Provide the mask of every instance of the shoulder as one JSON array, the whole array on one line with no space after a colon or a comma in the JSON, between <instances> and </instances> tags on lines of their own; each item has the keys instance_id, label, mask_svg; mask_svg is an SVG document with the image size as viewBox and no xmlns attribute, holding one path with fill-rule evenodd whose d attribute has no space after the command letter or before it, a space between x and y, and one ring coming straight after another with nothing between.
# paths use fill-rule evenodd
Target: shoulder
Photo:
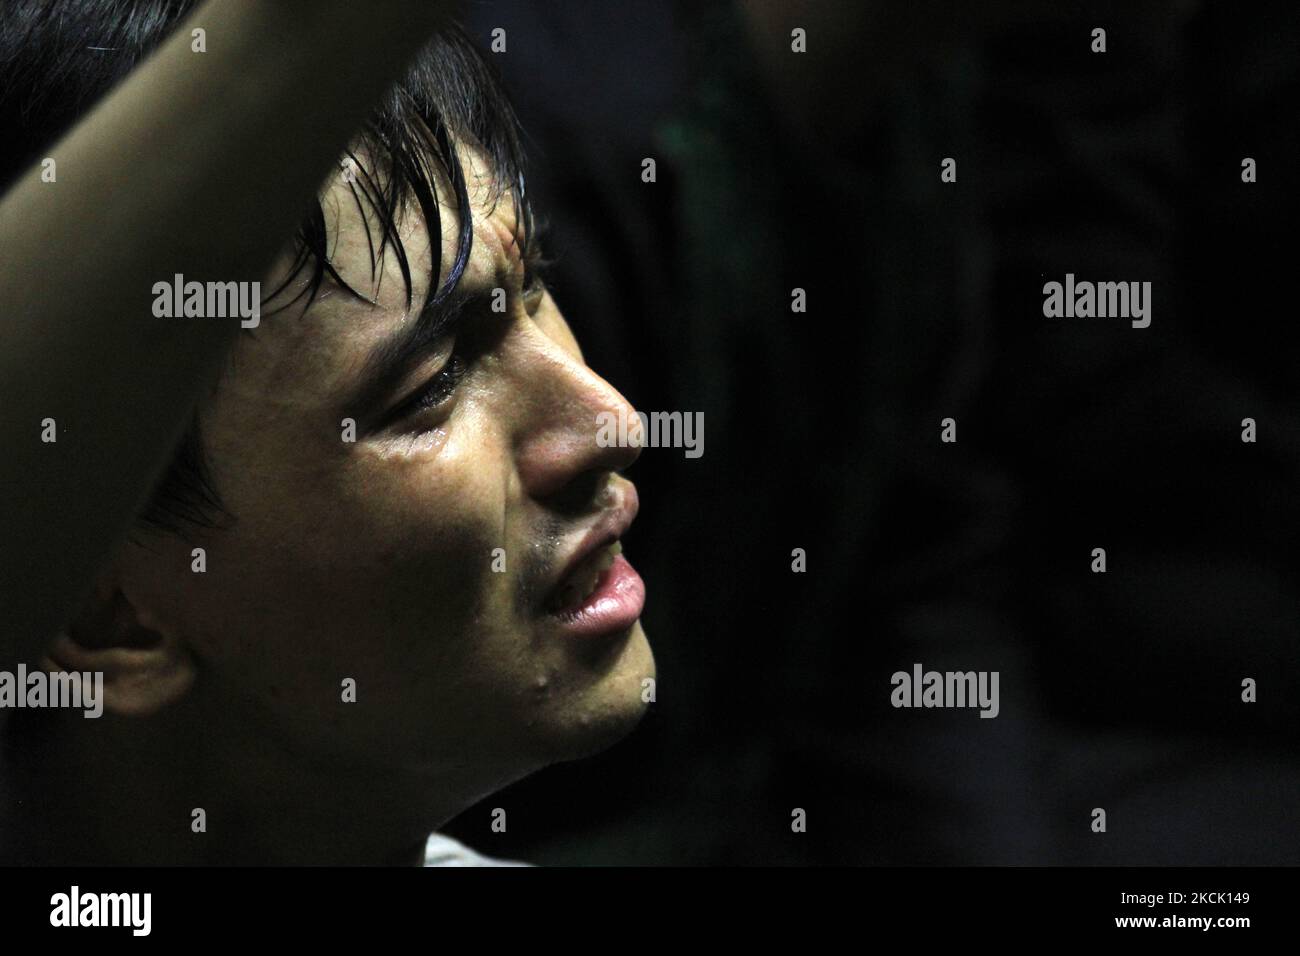
<instances>
[{"instance_id":1,"label":"shoulder","mask_svg":"<svg viewBox=\"0 0 1300 956\"><path fill-rule=\"evenodd\" d=\"M483 855L448 836L435 832L430 835L426 843L424 866L429 867L519 866L533 866L528 862L502 859Z\"/></svg>"}]
</instances>

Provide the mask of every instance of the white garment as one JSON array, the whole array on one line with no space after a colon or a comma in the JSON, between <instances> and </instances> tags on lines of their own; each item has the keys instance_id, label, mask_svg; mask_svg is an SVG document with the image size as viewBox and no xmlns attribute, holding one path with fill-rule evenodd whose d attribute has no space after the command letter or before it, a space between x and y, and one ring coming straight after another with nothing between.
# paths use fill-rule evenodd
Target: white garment
<instances>
[{"instance_id":1,"label":"white garment","mask_svg":"<svg viewBox=\"0 0 1300 956\"><path fill-rule=\"evenodd\" d=\"M430 835L426 844L424 866L429 867L439 866L454 867L485 866L532 866L532 863L489 857L481 854L450 837L435 832Z\"/></svg>"}]
</instances>

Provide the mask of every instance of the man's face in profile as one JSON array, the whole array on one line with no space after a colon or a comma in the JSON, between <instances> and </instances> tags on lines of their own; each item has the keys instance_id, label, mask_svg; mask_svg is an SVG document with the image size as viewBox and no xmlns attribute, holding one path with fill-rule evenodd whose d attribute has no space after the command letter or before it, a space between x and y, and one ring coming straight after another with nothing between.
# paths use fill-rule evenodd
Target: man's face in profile
<instances>
[{"instance_id":1,"label":"man's face in profile","mask_svg":"<svg viewBox=\"0 0 1300 956\"><path fill-rule=\"evenodd\" d=\"M491 203L489 175L475 152L460 151L473 203L473 252L457 289L467 300L455 334L434 339L392 377L367 389L368 375L414 325L432 280L427 226L416 210L399 220L412 277L412 305L391 249L374 271L362 211L341 175L326 189L323 202L334 267L351 286L375 299L371 306L326 283L305 313L301 303L265 316L254 334L244 334L214 395L202 409L203 438L217 488L235 523L189 542L163 537L126 549L120 585L146 626L173 635L186 652L162 665L193 677L182 695L211 731L193 744L229 759L231 749L253 745L306 765L374 774L376 788L397 778L465 789L455 795L469 801L548 763L596 752L627 733L643 713L643 681L654 676L654 660L638 618L645 597L638 577L610 548L636 512L636 491L616 471L632 463L636 449L598 447L596 421L601 412L635 418L624 397L589 368L553 299L541 288L526 289L510 196ZM441 181L443 275L456 252L459 218ZM192 571L193 545L205 547L206 571ZM496 288L505 289L504 312L491 309ZM343 701L346 679L355 680L355 702ZM263 288L278 286L288 260Z\"/></svg>"}]
</instances>

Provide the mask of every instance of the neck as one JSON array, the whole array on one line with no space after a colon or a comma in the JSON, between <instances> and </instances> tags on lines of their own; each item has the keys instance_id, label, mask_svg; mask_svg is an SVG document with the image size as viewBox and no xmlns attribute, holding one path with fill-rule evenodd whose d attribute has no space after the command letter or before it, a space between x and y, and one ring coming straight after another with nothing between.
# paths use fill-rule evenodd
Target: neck
<instances>
[{"instance_id":1,"label":"neck","mask_svg":"<svg viewBox=\"0 0 1300 956\"><path fill-rule=\"evenodd\" d=\"M189 707L151 718L125 718L106 714L94 722L72 717L63 721L41 753L42 769L30 792L39 799L23 799L18 810L36 818L22 822L34 845L54 864L94 865L420 865L428 834L495 787L461 787L446 779L418 779L375 768L345 770L321 759L305 760L265 734L250 735L203 720Z\"/></svg>"}]
</instances>

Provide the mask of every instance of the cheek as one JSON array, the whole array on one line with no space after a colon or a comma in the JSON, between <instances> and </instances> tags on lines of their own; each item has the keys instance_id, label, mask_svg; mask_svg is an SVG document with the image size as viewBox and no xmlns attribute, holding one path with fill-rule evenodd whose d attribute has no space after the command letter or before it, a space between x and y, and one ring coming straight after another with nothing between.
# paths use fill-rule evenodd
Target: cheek
<instances>
[{"instance_id":1,"label":"cheek","mask_svg":"<svg viewBox=\"0 0 1300 956\"><path fill-rule=\"evenodd\" d=\"M507 549L507 506L512 480L507 451L492 431L452 417L435 449L418 437L404 445L414 451L391 453L364 463L357 480L349 483L345 509L357 517L354 536L372 548L376 590L384 595L390 617L404 618L415 633L424 630L418 622L432 614L449 630L471 629L478 619L502 602L495 600L504 584L503 576L493 572L494 548Z\"/></svg>"},{"instance_id":2,"label":"cheek","mask_svg":"<svg viewBox=\"0 0 1300 956\"><path fill-rule=\"evenodd\" d=\"M420 639L427 638L427 623L433 615L441 627L453 630L470 626L500 577L490 572L494 547L504 547L506 504L511 482L508 454L493 429L476 420L472 408L455 412L436 437L416 434L396 438L386 446L360 451L340 479L337 499L324 501L335 529L328 546L336 552L322 571L354 562L365 591L379 596L384 607L375 609L385 620Z\"/></svg>"},{"instance_id":3,"label":"cheek","mask_svg":"<svg viewBox=\"0 0 1300 956\"><path fill-rule=\"evenodd\" d=\"M189 550L180 550L152 567L153 598L214 664L241 670L269 665L315 675L332 687L342 666L366 673L371 683L397 681L402 670L454 670L473 646L470 635L484 624L485 608L503 607L504 576L491 572L493 547L510 548L504 539L510 461L491 430L451 421L437 450L415 442L410 453L385 451L377 445L359 446L342 466L274 482L236 482L222 491L238 521L230 531L216 535L206 548L206 573L189 574Z\"/></svg>"}]
</instances>

